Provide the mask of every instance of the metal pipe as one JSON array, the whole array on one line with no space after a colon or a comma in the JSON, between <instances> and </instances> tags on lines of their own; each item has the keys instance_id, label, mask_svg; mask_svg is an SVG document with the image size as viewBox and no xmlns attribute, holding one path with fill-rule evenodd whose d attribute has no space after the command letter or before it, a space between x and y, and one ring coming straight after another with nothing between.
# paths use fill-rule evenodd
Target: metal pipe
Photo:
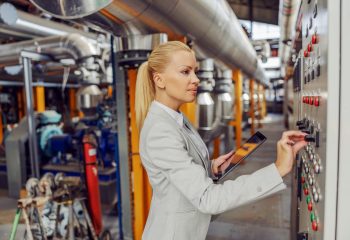
<instances>
[{"instance_id":1,"label":"metal pipe","mask_svg":"<svg viewBox=\"0 0 350 240\"><path fill-rule=\"evenodd\" d=\"M147 33L158 32L166 32L170 36L176 34L187 35L190 39L194 39L196 43L202 49L212 58L219 59L226 64L232 69L237 67L241 69L248 75L262 82L267 82L266 76L259 74L264 71L258 63L258 59L255 51L241 27L235 15L230 7L225 0L219 0L215 1L209 0L177 0L179 1L165 0L144 1L138 0L106 0L99 3L94 6L91 1L82 1L74 2L78 7L72 7L72 2L65 0L57 0L49 3L43 0L29 0L36 6L42 10L57 17L69 19L78 18L99 11L99 14L105 16L104 20L115 25L122 25L126 29L130 26L148 26L141 29L150 31ZM106 23L99 23L109 28ZM125 30L124 34L131 34Z\"/></svg>"},{"instance_id":2,"label":"metal pipe","mask_svg":"<svg viewBox=\"0 0 350 240\"><path fill-rule=\"evenodd\" d=\"M279 20L280 32L279 51L279 55L281 59L281 65L283 65L287 63L290 56L291 46L291 41L293 40L295 32L295 28L297 17L298 11L300 6L301 0L282 0L280 1L279 12Z\"/></svg>"},{"instance_id":3,"label":"metal pipe","mask_svg":"<svg viewBox=\"0 0 350 240\"><path fill-rule=\"evenodd\" d=\"M31 59L26 56L21 56L22 61L24 68L24 73L26 100L27 119L28 125L28 136L30 156L31 172L33 177L40 178L38 150L36 132L35 130L36 128L35 118L33 106L33 101L32 84Z\"/></svg>"},{"instance_id":4,"label":"metal pipe","mask_svg":"<svg viewBox=\"0 0 350 240\"><path fill-rule=\"evenodd\" d=\"M79 30L75 28L46 19L21 11L17 9L10 3L4 3L0 5L0 26L1 30L10 31L8 34L17 33L16 35L21 36L28 38L42 37L51 36L61 36L66 35L72 33L76 33L91 39L96 40L97 36L96 34L91 33Z\"/></svg>"},{"instance_id":5,"label":"metal pipe","mask_svg":"<svg viewBox=\"0 0 350 240\"><path fill-rule=\"evenodd\" d=\"M88 61L90 57L94 57L100 55L100 51L97 47L88 41L88 39L78 34L73 33L65 36L53 36L31 40L8 44L2 45L0 47L0 67L14 65L18 64L20 54L23 50L47 54L51 56L52 60L57 60L61 59L72 58L77 61Z\"/></svg>"}]
</instances>

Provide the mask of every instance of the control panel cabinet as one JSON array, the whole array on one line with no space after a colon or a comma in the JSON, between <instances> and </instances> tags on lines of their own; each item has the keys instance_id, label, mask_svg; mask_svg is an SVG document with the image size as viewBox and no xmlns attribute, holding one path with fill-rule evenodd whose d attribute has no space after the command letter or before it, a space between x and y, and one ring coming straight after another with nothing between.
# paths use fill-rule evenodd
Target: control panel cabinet
<instances>
[{"instance_id":1,"label":"control panel cabinet","mask_svg":"<svg viewBox=\"0 0 350 240\"><path fill-rule=\"evenodd\" d=\"M295 120L293 128L306 132L308 145L298 153L296 167L293 175L292 226L292 239L313 240L349 239L350 227L339 229L345 223L340 222L346 213L339 209L345 209L339 203L343 202L340 196L350 196L350 191L338 188L347 181L341 173L346 170L341 168L348 166L349 158L345 165L341 154L350 147L350 141L347 145L340 141L349 137L349 122L341 125L350 119L349 114L342 110L346 104L350 104L350 94L342 95L346 81L341 72L348 69L342 69L345 61L349 62L341 41L342 35L347 36L349 31L344 31L345 24L350 29L349 21L345 22L344 18L350 19L350 9L344 11L343 6L350 6L345 0L328 1L324 0L302 0L299 12L299 28L301 32L302 47L294 66L293 86L294 90L294 107L293 116Z\"/></svg>"}]
</instances>

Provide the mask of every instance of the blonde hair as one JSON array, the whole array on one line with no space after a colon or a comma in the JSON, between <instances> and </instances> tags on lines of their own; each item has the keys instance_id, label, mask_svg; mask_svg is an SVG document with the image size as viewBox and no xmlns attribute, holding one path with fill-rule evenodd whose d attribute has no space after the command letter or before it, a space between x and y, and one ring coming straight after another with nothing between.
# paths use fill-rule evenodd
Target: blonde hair
<instances>
[{"instance_id":1,"label":"blonde hair","mask_svg":"<svg viewBox=\"0 0 350 240\"><path fill-rule=\"evenodd\" d=\"M177 51L187 51L192 52L192 50L185 44L179 41L170 41L156 47L149 56L148 60L141 65L138 70L136 84L135 102L136 120L137 126L140 132L142 127L150 106L155 97L156 92L156 88L153 79L153 73L157 72L162 73L170 62L172 54Z\"/></svg>"}]
</instances>

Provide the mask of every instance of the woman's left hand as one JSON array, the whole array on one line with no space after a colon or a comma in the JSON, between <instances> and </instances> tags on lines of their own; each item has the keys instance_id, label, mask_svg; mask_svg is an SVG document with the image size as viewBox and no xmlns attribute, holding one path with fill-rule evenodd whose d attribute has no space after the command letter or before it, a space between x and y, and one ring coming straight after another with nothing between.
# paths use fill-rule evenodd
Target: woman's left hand
<instances>
[{"instance_id":1,"label":"woman's left hand","mask_svg":"<svg viewBox=\"0 0 350 240\"><path fill-rule=\"evenodd\" d=\"M233 155L234 151L232 151L224 155L222 155L217 158L212 160L213 162L211 166L212 173L215 175L216 175L220 172L224 172L226 169L230 164L232 155Z\"/></svg>"}]
</instances>

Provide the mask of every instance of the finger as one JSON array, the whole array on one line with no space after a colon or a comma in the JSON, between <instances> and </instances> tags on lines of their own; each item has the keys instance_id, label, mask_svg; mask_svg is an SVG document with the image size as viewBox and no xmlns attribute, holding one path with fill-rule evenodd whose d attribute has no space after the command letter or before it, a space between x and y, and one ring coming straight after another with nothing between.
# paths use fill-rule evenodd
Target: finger
<instances>
[{"instance_id":1,"label":"finger","mask_svg":"<svg viewBox=\"0 0 350 240\"><path fill-rule=\"evenodd\" d=\"M300 131L294 130L289 130L291 131L287 131L283 132L282 137L282 139L284 139L292 137L304 136L308 134L305 133Z\"/></svg>"},{"instance_id":2,"label":"finger","mask_svg":"<svg viewBox=\"0 0 350 240\"><path fill-rule=\"evenodd\" d=\"M307 145L307 142L305 141L300 141L296 143L293 147L293 149L295 153L299 152L299 150L303 148L303 147Z\"/></svg>"},{"instance_id":3,"label":"finger","mask_svg":"<svg viewBox=\"0 0 350 240\"><path fill-rule=\"evenodd\" d=\"M282 139L281 142L283 145L287 145L285 144L293 146L295 143L295 142L287 138L288 139Z\"/></svg>"},{"instance_id":4,"label":"finger","mask_svg":"<svg viewBox=\"0 0 350 240\"><path fill-rule=\"evenodd\" d=\"M231 156L234 152L234 150L233 150L228 153L224 155L222 155L222 157L227 158Z\"/></svg>"},{"instance_id":5,"label":"finger","mask_svg":"<svg viewBox=\"0 0 350 240\"><path fill-rule=\"evenodd\" d=\"M218 173L218 166L216 166L215 163L212 167L212 170L215 175Z\"/></svg>"},{"instance_id":6,"label":"finger","mask_svg":"<svg viewBox=\"0 0 350 240\"><path fill-rule=\"evenodd\" d=\"M223 157L225 156L220 156L219 158L215 159L214 165L215 164L217 166L218 166L224 163L224 162L228 159Z\"/></svg>"}]
</instances>

